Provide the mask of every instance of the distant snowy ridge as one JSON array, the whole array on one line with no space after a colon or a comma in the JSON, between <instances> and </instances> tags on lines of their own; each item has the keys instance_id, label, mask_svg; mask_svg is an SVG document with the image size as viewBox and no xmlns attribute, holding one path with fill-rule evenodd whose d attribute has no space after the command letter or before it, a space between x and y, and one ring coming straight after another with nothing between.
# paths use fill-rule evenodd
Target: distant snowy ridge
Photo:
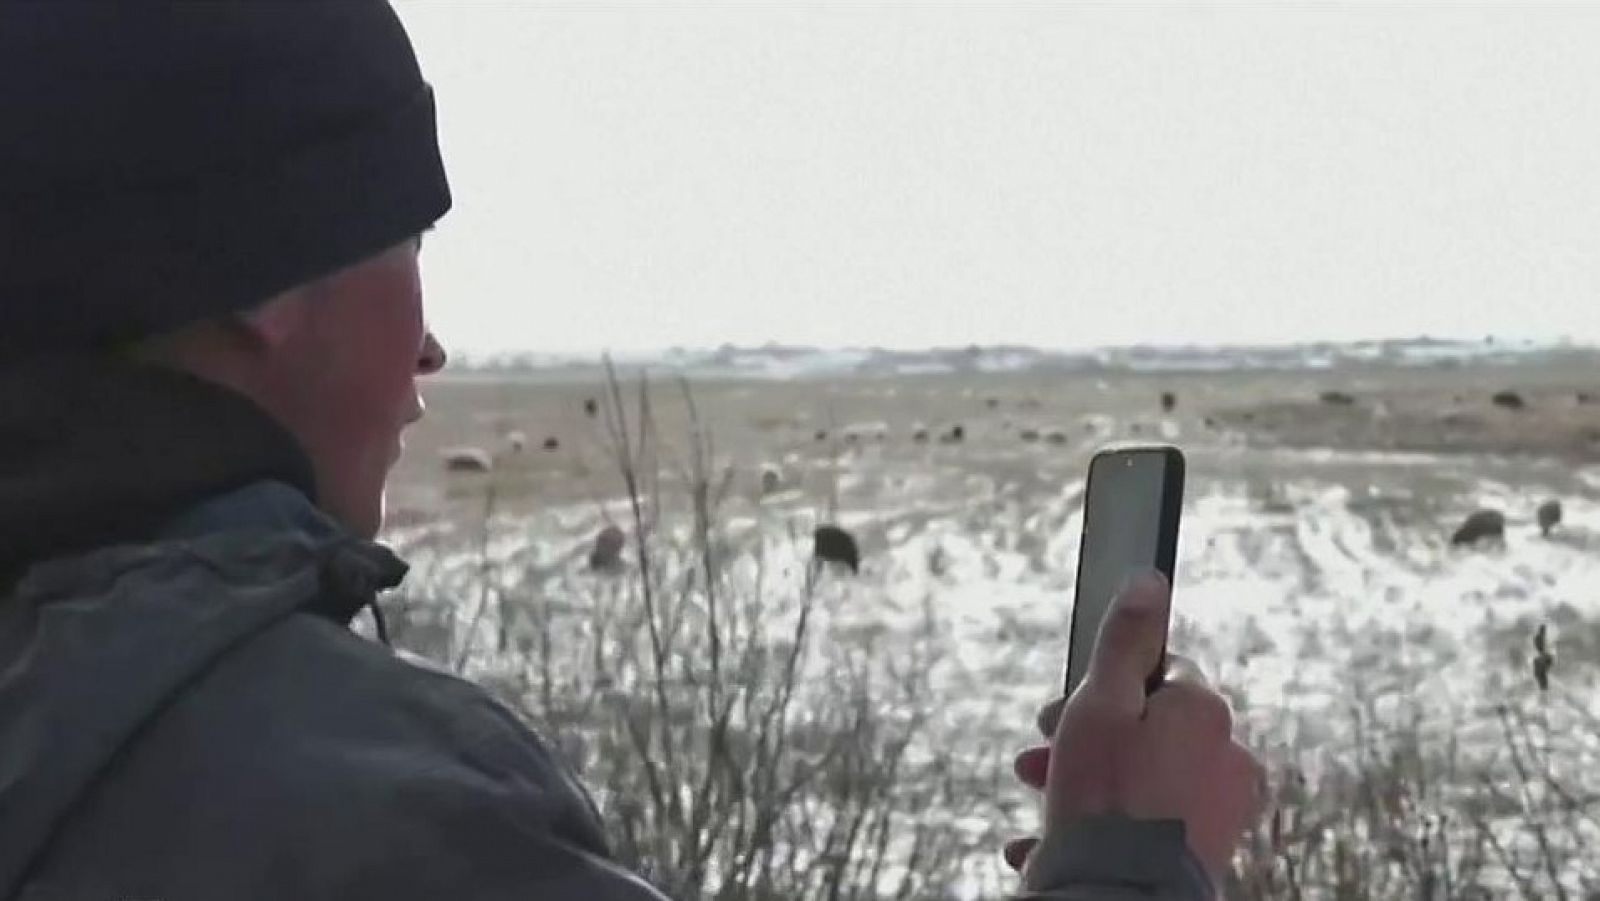
<instances>
[{"instance_id":1,"label":"distant snowy ridge","mask_svg":"<svg viewBox=\"0 0 1600 901\"><path fill-rule=\"evenodd\" d=\"M786 379L955 373L1218 370L1257 369L1322 369L1379 364L1403 366L1455 365L1467 362L1512 364L1542 355L1565 354L1600 357L1600 347L1566 341L1456 341L1415 339L1403 340L1249 346L1138 346L1075 350L1055 350L1015 345L907 350L876 348L823 348L771 344L754 347L726 345L717 348L613 353L616 365L691 376ZM465 370L541 374L594 370L601 354L521 353L468 361Z\"/></svg>"}]
</instances>

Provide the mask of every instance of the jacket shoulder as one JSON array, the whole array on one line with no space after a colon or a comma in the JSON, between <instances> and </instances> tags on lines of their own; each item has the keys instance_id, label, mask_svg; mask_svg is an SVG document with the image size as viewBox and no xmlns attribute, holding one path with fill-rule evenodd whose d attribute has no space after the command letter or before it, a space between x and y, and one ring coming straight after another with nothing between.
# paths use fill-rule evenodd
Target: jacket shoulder
<instances>
[{"instance_id":1,"label":"jacket shoulder","mask_svg":"<svg viewBox=\"0 0 1600 901\"><path fill-rule=\"evenodd\" d=\"M419 790L444 774L463 787L482 781L524 793L540 826L565 831L598 850L604 849L592 807L571 771L525 723L480 687L439 669L408 662L386 646L366 640L338 624L314 615L297 614L265 631L227 659L190 693L191 718L208 723L225 722L263 744L281 746L290 756L278 773L285 780L306 780L325 792L367 784L380 788L411 785ZM240 756L251 756L250 743L233 743Z\"/></svg>"},{"instance_id":2,"label":"jacket shoulder","mask_svg":"<svg viewBox=\"0 0 1600 901\"><path fill-rule=\"evenodd\" d=\"M566 766L512 713L478 687L448 674L420 667L322 617L296 613L241 642L149 722L68 820L45 864L45 871L104 873L119 894L142 890L173 901L188 897L498 897L493 886L565 885L593 889L592 882L636 883L611 863L594 808ZM655 896L599 893L597 899Z\"/></svg>"}]
</instances>

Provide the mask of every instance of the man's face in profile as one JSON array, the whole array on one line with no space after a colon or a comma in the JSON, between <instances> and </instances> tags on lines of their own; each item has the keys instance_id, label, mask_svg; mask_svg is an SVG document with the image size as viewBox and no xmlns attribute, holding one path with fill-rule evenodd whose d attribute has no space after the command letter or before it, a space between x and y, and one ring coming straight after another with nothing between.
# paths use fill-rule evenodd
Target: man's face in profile
<instances>
[{"instance_id":1,"label":"man's face in profile","mask_svg":"<svg viewBox=\"0 0 1600 901\"><path fill-rule=\"evenodd\" d=\"M401 452L403 430L422 416L424 408L415 379L439 371L446 354L425 325L419 269L420 238L412 238L325 279L296 298L298 306L273 323L273 369L281 374L273 411L294 433L314 461L320 503L359 535L374 536L382 526L384 482Z\"/></svg>"}]
</instances>

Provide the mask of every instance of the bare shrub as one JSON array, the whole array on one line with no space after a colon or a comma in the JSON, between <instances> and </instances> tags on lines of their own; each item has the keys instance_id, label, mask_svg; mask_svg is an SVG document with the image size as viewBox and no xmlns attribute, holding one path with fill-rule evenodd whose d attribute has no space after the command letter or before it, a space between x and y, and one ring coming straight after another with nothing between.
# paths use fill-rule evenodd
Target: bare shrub
<instances>
[{"instance_id":1,"label":"bare shrub","mask_svg":"<svg viewBox=\"0 0 1600 901\"><path fill-rule=\"evenodd\" d=\"M495 692L564 752L597 798L620 860L677 899L821 899L934 898L1006 891L997 855L1006 823L1011 748L1000 729L975 726L973 714L944 709L939 691L960 669L930 598L892 624L850 602L852 587L810 562L810 533L787 523L756 531L731 529L722 516L729 480L714 468L714 446L684 385L693 431L676 473L668 473L651 408L653 391L641 380L632 416L614 372L601 410L634 536L626 573L606 578L568 560L531 560L496 552L495 495L488 487L480 530L450 553L407 548L425 558L396 607L395 642L449 665Z\"/></svg>"}]
</instances>

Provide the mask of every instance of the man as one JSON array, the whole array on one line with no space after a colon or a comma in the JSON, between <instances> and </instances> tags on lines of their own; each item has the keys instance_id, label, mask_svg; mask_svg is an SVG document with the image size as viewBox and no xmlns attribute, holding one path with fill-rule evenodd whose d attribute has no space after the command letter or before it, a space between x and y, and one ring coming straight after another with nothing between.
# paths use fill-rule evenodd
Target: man
<instances>
[{"instance_id":1,"label":"man","mask_svg":"<svg viewBox=\"0 0 1600 901\"><path fill-rule=\"evenodd\" d=\"M424 324L418 276L420 237L451 205L435 137L433 102L399 21L381 0L311 3L32 3L0 9L0 424L0 899L654 899L657 893L611 860L596 809L564 765L516 718L467 682L413 667L347 629L352 616L403 577L404 565L372 540L381 525L383 485L406 426L423 414L415 379L438 371L446 357ZM1037 898L1207 897L1256 807L1257 766L1231 739L1227 705L1187 671L1146 699L1142 678L1158 661L1168 593L1159 579L1144 578L1118 599L1084 690L1043 716L1051 744L1018 757L1018 775L1046 791L1045 836L1006 849Z\"/></svg>"}]
</instances>

